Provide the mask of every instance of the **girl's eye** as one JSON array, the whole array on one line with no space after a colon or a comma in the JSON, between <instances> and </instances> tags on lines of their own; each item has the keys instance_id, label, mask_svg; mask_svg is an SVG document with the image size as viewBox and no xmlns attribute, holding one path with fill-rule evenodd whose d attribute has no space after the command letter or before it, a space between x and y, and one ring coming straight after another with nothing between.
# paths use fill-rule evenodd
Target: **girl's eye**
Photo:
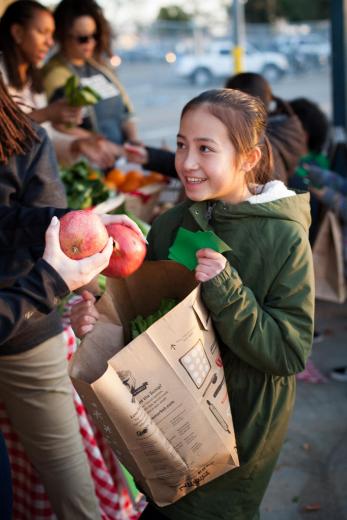
<instances>
[{"instance_id":1,"label":"girl's eye","mask_svg":"<svg viewBox=\"0 0 347 520\"><path fill-rule=\"evenodd\" d=\"M184 147L184 143L180 142L177 142L177 146L176 144L177 150L185 148Z\"/></svg>"},{"instance_id":2,"label":"girl's eye","mask_svg":"<svg viewBox=\"0 0 347 520\"><path fill-rule=\"evenodd\" d=\"M200 151L203 152L208 152L212 150L207 146L205 145L200 145Z\"/></svg>"}]
</instances>

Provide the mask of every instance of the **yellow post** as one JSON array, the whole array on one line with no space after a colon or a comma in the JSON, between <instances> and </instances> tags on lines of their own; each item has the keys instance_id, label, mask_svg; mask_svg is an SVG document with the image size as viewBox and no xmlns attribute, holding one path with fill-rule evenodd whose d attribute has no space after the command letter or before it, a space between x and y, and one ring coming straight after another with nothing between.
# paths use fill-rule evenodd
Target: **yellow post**
<instances>
[{"instance_id":1,"label":"yellow post","mask_svg":"<svg viewBox=\"0 0 347 520\"><path fill-rule=\"evenodd\" d=\"M15 0L0 0L0 16L1 16L3 12L4 12L8 5L12 3Z\"/></svg>"},{"instance_id":2,"label":"yellow post","mask_svg":"<svg viewBox=\"0 0 347 520\"><path fill-rule=\"evenodd\" d=\"M243 47L239 46L235 46L232 50L233 61L234 65L234 73L236 74L244 71L244 65L243 61L244 55L244 51Z\"/></svg>"}]
</instances>

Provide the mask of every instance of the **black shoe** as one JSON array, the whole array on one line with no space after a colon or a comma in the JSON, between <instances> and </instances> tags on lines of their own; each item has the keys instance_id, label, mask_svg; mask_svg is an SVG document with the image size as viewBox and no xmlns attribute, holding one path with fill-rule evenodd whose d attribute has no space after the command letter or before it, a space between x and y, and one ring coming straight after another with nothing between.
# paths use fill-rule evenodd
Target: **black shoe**
<instances>
[{"instance_id":1,"label":"black shoe","mask_svg":"<svg viewBox=\"0 0 347 520\"><path fill-rule=\"evenodd\" d=\"M322 332L314 330L313 339L313 344L316 344L321 342L325 339L325 335Z\"/></svg>"},{"instance_id":2,"label":"black shoe","mask_svg":"<svg viewBox=\"0 0 347 520\"><path fill-rule=\"evenodd\" d=\"M344 367L337 367L330 371L330 376L333 380L341 382L347 382L347 366L342 366Z\"/></svg>"}]
</instances>

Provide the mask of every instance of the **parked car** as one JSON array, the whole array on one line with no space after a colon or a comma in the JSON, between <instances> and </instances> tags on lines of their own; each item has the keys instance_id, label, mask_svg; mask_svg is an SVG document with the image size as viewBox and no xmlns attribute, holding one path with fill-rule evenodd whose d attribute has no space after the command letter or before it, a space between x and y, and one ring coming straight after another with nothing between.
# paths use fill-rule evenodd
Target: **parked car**
<instances>
[{"instance_id":1,"label":"parked car","mask_svg":"<svg viewBox=\"0 0 347 520\"><path fill-rule=\"evenodd\" d=\"M179 57L175 65L176 72L179 77L190 79L195 85L204 86L216 79L224 79L233 74L233 68L232 43L227 41L221 41L211 43L205 53L201 54L187 54ZM255 72L262 74L270 83L278 80L287 72L289 67L287 59L283 54L277 52L267 51L259 51L248 43L244 57L244 70Z\"/></svg>"}]
</instances>

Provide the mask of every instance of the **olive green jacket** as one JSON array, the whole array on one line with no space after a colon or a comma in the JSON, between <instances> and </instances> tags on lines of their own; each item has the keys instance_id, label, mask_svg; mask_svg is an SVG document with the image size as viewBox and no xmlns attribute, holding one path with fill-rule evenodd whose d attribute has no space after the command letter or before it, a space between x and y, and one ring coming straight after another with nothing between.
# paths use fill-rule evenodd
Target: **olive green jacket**
<instances>
[{"instance_id":1,"label":"olive green jacket","mask_svg":"<svg viewBox=\"0 0 347 520\"><path fill-rule=\"evenodd\" d=\"M154 222L149 237L149 259L166 259L171 245L180 226L193 231L213 229L216 234L232 248L225 255L229 261L224 271L209 281L202 284L203 299L211 314L220 341L241 467L234 470L192 492L174 504L160 509L168 518L178 520L208 520L212 519L249 520L257 518L259 506L275 465L287 428L295 397L295 374L303 370L312 345L314 306L314 283L311 251L308 240L308 228L310 223L309 194L299 194L268 202L253 204L246 202L235 205L230 204L186 201L165 213Z\"/></svg>"}]
</instances>

